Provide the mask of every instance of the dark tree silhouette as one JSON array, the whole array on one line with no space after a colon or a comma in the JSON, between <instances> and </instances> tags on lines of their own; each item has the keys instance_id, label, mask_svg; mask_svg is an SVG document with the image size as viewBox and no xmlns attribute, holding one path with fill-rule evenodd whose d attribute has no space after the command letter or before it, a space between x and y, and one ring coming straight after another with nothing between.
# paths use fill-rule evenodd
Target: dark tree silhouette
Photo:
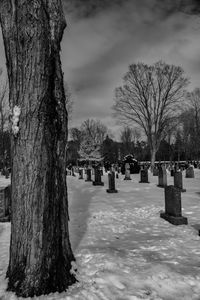
<instances>
[{"instance_id":1,"label":"dark tree silhouette","mask_svg":"<svg viewBox=\"0 0 200 300\"><path fill-rule=\"evenodd\" d=\"M185 78L183 69L160 61L150 66L142 63L134 64L129 66L129 70L123 78L123 85L115 90L115 103L113 107L115 117L121 122L130 126L135 126L135 124L139 125L146 135L150 149L151 155L151 163L154 164L155 156L161 141L166 133L165 131L177 114L184 95L184 89L189 81Z\"/></svg>"}]
</instances>

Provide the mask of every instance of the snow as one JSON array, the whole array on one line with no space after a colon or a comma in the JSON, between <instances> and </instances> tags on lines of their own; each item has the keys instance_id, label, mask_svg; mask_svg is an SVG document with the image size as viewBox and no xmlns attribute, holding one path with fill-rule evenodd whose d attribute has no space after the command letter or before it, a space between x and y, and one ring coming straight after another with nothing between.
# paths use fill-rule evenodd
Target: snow
<instances>
[{"instance_id":1,"label":"snow","mask_svg":"<svg viewBox=\"0 0 200 300\"><path fill-rule=\"evenodd\" d=\"M52 300L56 299L63 300L136 300L140 299L157 300L163 299L168 300L200 300L200 238L198 234L200 227L200 191L199 187L200 171L195 169L195 178L193 179L183 177L183 186L187 191L182 194L182 215L188 218L188 225L174 226L160 218L160 211L164 209L164 190L157 187L158 178L149 174L149 183L139 183L139 174L131 175L132 181L123 181L124 175L120 175L116 182L117 194L110 194L106 193L108 181L107 175L103 175L104 186L93 186L91 182L86 182L75 177L67 176L68 186L70 221L69 226L71 243L77 261L72 265L72 273L77 269L76 276L79 282L69 288L66 292L47 295L33 298L40 300ZM18 300L15 294L6 292L6 282L5 277L9 256L10 223L0 223L0 300ZM168 173L168 184L173 184L173 178ZM0 184L3 182L0 177Z\"/></svg>"},{"instance_id":2,"label":"snow","mask_svg":"<svg viewBox=\"0 0 200 300\"><path fill-rule=\"evenodd\" d=\"M10 178L6 179L8 178L5 178L5 176L1 176L0 174L0 189L5 187L9 185L10 183Z\"/></svg>"}]
</instances>

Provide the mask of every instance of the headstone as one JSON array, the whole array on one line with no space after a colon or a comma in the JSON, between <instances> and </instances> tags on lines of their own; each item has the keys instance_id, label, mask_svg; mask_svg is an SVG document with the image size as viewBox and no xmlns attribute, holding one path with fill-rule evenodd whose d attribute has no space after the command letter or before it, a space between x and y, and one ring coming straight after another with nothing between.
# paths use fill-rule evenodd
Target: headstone
<instances>
[{"instance_id":1,"label":"headstone","mask_svg":"<svg viewBox=\"0 0 200 300\"><path fill-rule=\"evenodd\" d=\"M125 175L124 180L131 180L130 173L130 167L129 163L126 163L125 166Z\"/></svg>"},{"instance_id":2,"label":"headstone","mask_svg":"<svg viewBox=\"0 0 200 300\"><path fill-rule=\"evenodd\" d=\"M74 170L74 167L72 167L71 171L71 175L75 177L76 177Z\"/></svg>"},{"instance_id":3,"label":"headstone","mask_svg":"<svg viewBox=\"0 0 200 300\"><path fill-rule=\"evenodd\" d=\"M194 170L193 166L189 166L186 170L186 174L185 177L188 178L194 178Z\"/></svg>"},{"instance_id":4,"label":"headstone","mask_svg":"<svg viewBox=\"0 0 200 300\"><path fill-rule=\"evenodd\" d=\"M167 173L165 167L161 167L159 168L158 179L158 187L163 187L167 186Z\"/></svg>"},{"instance_id":5,"label":"headstone","mask_svg":"<svg viewBox=\"0 0 200 300\"><path fill-rule=\"evenodd\" d=\"M115 193L119 192L115 189L115 172L111 171L108 175L108 183L109 187L106 191L109 193Z\"/></svg>"},{"instance_id":6,"label":"headstone","mask_svg":"<svg viewBox=\"0 0 200 300\"><path fill-rule=\"evenodd\" d=\"M185 190L183 187L182 172L180 171L176 171L174 174L174 186L180 189L181 192L186 192L186 188Z\"/></svg>"},{"instance_id":7,"label":"headstone","mask_svg":"<svg viewBox=\"0 0 200 300\"><path fill-rule=\"evenodd\" d=\"M0 222L6 222L10 221L11 215L11 185L10 185L5 188L0 189Z\"/></svg>"},{"instance_id":8,"label":"headstone","mask_svg":"<svg viewBox=\"0 0 200 300\"><path fill-rule=\"evenodd\" d=\"M158 168L155 166L153 168L153 176L158 176L159 172Z\"/></svg>"},{"instance_id":9,"label":"headstone","mask_svg":"<svg viewBox=\"0 0 200 300\"><path fill-rule=\"evenodd\" d=\"M84 181L88 182L92 181L91 176L91 172L93 171L89 168L85 171L87 171L86 174L86 180Z\"/></svg>"},{"instance_id":10,"label":"headstone","mask_svg":"<svg viewBox=\"0 0 200 300\"><path fill-rule=\"evenodd\" d=\"M141 169L140 174L140 182L138 183L149 183L148 178L148 170L146 169Z\"/></svg>"},{"instance_id":11,"label":"headstone","mask_svg":"<svg viewBox=\"0 0 200 300\"><path fill-rule=\"evenodd\" d=\"M83 179L83 169L79 169L79 179Z\"/></svg>"},{"instance_id":12,"label":"headstone","mask_svg":"<svg viewBox=\"0 0 200 300\"><path fill-rule=\"evenodd\" d=\"M96 185L103 186L104 184L101 180L101 170L99 168L95 168L94 171L95 175L94 173L95 179L93 182L93 185L98 186Z\"/></svg>"},{"instance_id":13,"label":"headstone","mask_svg":"<svg viewBox=\"0 0 200 300\"><path fill-rule=\"evenodd\" d=\"M160 213L160 217L166 220L172 224L175 225L179 225L188 224L187 218L182 216L181 199L181 193L180 189L171 185L165 187L165 212Z\"/></svg>"}]
</instances>

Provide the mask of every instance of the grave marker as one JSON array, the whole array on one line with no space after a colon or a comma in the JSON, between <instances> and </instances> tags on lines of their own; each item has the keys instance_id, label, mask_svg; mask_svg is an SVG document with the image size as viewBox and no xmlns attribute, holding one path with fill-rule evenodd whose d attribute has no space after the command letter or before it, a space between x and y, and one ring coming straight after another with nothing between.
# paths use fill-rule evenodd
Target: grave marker
<instances>
[{"instance_id":1,"label":"grave marker","mask_svg":"<svg viewBox=\"0 0 200 300\"><path fill-rule=\"evenodd\" d=\"M193 166L189 166L186 170L186 174L185 177L188 178L194 178L194 170Z\"/></svg>"},{"instance_id":2,"label":"grave marker","mask_svg":"<svg viewBox=\"0 0 200 300\"><path fill-rule=\"evenodd\" d=\"M183 187L182 172L180 171L176 171L174 174L174 186L180 189L181 192L186 192L186 188L185 190Z\"/></svg>"},{"instance_id":3,"label":"grave marker","mask_svg":"<svg viewBox=\"0 0 200 300\"><path fill-rule=\"evenodd\" d=\"M88 182L92 181L91 177L91 173L92 171L89 167L86 171L86 180L84 181Z\"/></svg>"},{"instance_id":4,"label":"grave marker","mask_svg":"<svg viewBox=\"0 0 200 300\"><path fill-rule=\"evenodd\" d=\"M83 179L83 169L79 169L79 179Z\"/></svg>"},{"instance_id":5,"label":"grave marker","mask_svg":"<svg viewBox=\"0 0 200 300\"><path fill-rule=\"evenodd\" d=\"M119 192L115 189L115 173L116 172L112 171L108 174L108 183L109 187L106 191L109 193L115 193Z\"/></svg>"},{"instance_id":6,"label":"grave marker","mask_svg":"<svg viewBox=\"0 0 200 300\"><path fill-rule=\"evenodd\" d=\"M159 172L158 168L155 166L153 168L153 176L158 176Z\"/></svg>"},{"instance_id":7,"label":"grave marker","mask_svg":"<svg viewBox=\"0 0 200 300\"><path fill-rule=\"evenodd\" d=\"M130 173L130 167L129 163L126 163L125 166L125 175L124 180L131 180Z\"/></svg>"},{"instance_id":8,"label":"grave marker","mask_svg":"<svg viewBox=\"0 0 200 300\"><path fill-rule=\"evenodd\" d=\"M101 180L101 170L99 168L95 168L94 171L95 180L93 181L93 185L98 186L103 186L104 184Z\"/></svg>"},{"instance_id":9,"label":"grave marker","mask_svg":"<svg viewBox=\"0 0 200 300\"><path fill-rule=\"evenodd\" d=\"M74 170L74 167L72 167L71 171L71 175L75 177L76 177Z\"/></svg>"},{"instance_id":10,"label":"grave marker","mask_svg":"<svg viewBox=\"0 0 200 300\"><path fill-rule=\"evenodd\" d=\"M146 169L141 169L140 174L140 179L139 183L149 183L148 178L148 170Z\"/></svg>"},{"instance_id":11,"label":"grave marker","mask_svg":"<svg viewBox=\"0 0 200 300\"><path fill-rule=\"evenodd\" d=\"M171 185L165 187L165 212L160 213L160 217L164 219L174 225L179 225L188 224L187 218L182 216L181 199L181 193L180 189Z\"/></svg>"},{"instance_id":12,"label":"grave marker","mask_svg":"<svg viewBox=\"0 0 200 300\"><path fill-rule=\"evenodd\" d=\"M159 168L158 181L158 187L163 187L167 186L167 173L165 167L161 167Z\"/></svg>"}]
</instances>

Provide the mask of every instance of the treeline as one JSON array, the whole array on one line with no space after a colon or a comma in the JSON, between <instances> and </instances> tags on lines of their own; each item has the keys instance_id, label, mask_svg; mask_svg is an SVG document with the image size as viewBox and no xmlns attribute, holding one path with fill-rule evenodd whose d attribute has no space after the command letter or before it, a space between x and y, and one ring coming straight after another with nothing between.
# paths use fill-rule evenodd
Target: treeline
<instances>
[{"instance_id":1,"label":"treeline","mask_svg":"<svg viewBox=\"0 0 200 300\"><path fill-rule=\"evenodd\" d=\"M115 162L120 161L128 154L133 154L138 161L151 161L151 152L147 141L143 140L141 137L141 132L136 128L133 129L127 126L121 129L120 141L116 141L112 136L107 127L98 120L98 121L92 119L84 122L80 128L72 128L70 131L71 137L68 143L68 149L67 153L68 157L68 163L77 164L77 162L81 157L80 153L81 145L87 140L86 136L91 134L94 138L89 137L90 142L87 150L92 154L93 148L93 138L98 142L100 154L104 162L117 163ZM161 161L200 160L200 154L199 131L195 130L194 121L194 111L190 108L189 110L182 113L179 117L179 126L172 131L167 133L165 138L161 140L158 151L156 153L156 160ZM96 132L90 127L87 128L88 132L84 132L85 123L100 125ZM98 134L101 130L101 139L98 138ZM198 123L200 120L200 116L198 113Z\"/></svg>"}]
</instances>

